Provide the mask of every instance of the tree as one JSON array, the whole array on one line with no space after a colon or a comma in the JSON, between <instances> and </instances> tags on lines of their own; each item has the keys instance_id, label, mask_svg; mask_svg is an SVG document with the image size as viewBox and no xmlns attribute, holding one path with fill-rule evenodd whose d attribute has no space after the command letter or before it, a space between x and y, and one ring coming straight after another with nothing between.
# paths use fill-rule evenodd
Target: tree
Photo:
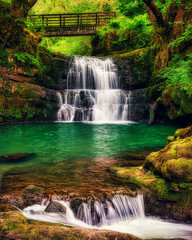
<instances>
[{"instance_id":1,"label":"tree","mask_svg":"<svg viewBox=\"0 0 192 240\"><path fill-rule=\"evenodd\" d=\"M175 0L171 0L171 1L164 16L153 0L142 0L145 4L149 17L152 23L156 22L155 23L155 30L152 36L152 41L157 47L155 55L155 69L159 72L166 67L170 59L172 59L172 56L179 51L188 47L189 42L185 41L179 47L173 46L169 44L182 35L185 31L187 25L192 22L192 8L188 7L192 0L180 0L179 2ZM163 4L166 1L160 0Z\"/></svg>"},{"instance_id":2,"label":"tree","mask_svg":"<svg viewBox=\"0 0 192 240\"><path fill-rule=\"evenodd\" d=\"M161 12L157 7L153 0L144 0L142 1L146 4L148 12L150 18L151 20L154 15L155 18L158 25L162 27L165 27L165 22L163 16ZM150 11L151 11L153 15L153 16L152 16L151 17Z\"/></svg>"},{"instance_id":3,"label":"tree","mask_svg":"<svg viewBox=\"0 0 192 240\"><path fill-rule=\"evenodd\" d=\"M14 16L21 18L26 18L28 15L30 9L34 6L37 1L38 0L12 0L11 6L10 11L11 9L11 14Z\"/></svg>"}]
</instances>

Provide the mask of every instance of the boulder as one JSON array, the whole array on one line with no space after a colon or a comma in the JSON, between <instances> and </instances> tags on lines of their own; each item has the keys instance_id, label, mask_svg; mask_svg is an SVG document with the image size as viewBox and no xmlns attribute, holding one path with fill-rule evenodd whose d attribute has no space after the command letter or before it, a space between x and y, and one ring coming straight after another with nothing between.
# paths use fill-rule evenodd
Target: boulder
<instances>
[{"instance_id":1,"label":"boulder","mask_svg":"<svg viewBox=\"0 0 192 240\"><path fill-rule=\"evenodd\" d=\"M52 202L49 203L45 210L45 212L50 213L61 213L66 214L66 209L67 211L66 207L61 204L62 203L52 201Z\"/></svg>"},{"instance_id":2,"label":"boulder","mask_svg":"<svg viewBox=\"0 0 192 240\"><path fill-rule=\"evenodd\" d=\"M177 181L192 182L192 126L185 129L181 129L176 131L175 135L171 139L171 137L168 138L168 142L169 144L163 149L158 152L154 152L149 155L146 159L146 161L144 167L153 171L161 175L167 179L173 181Z\"/></svg>"}]
</instances>

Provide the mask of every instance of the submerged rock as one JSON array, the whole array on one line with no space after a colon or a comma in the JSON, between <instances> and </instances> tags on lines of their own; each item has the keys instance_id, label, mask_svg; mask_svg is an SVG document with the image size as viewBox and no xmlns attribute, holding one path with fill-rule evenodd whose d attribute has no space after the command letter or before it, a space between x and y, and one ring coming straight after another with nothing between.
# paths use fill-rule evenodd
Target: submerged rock
<instances>
[{"instance_id":1,"label":"submerged rock","mask_svg":"<svg viewBox=\"0 0 192 240\"><path fill-rule=\"evenodd\" d=\"M33 157L37 154L31 153L17 153L13 154L9 154L1 156L0 157L0 163L12 163L24 161L28 158L31 157Z\"/></svg>"},{"instance_id":2,"label":"submerged rock","mask_svg":"<svg viewBox=\"0 0 192 240\"><path fill-rule=\"evenodd\" d=\"M46 206L45 212L50 213L61 213L66 214L66 207L61 204L62 203L56 202L52 201L54 202L50 202L47 207Z\"/></svg>"}]
</instances>

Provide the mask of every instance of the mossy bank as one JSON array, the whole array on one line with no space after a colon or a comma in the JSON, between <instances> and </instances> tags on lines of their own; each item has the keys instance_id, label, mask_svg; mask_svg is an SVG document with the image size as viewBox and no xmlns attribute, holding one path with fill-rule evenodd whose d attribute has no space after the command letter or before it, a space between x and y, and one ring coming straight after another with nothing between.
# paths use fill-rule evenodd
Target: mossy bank
<instances>
[{"instance_id":1,"label":"mossy bank","mask_svg":"<svg viewBox=\"0 0 192 240\"><path fill-rule=\"evenodd\" d=\"M135 183L144 194L146 201L146 206L147 212L155 215L159 215L165 218L171 218L177 220L188 222L191 222L192 216L192 170L191 166L192 162L192 126L187 128L178 130L173 137L168 137L168 145L163 149L158 152L154 152L148 155L146 159L143 167L125 168L119 167L115 167L111 169L119 178L127 178L131 182Z\"/></svg>"}]
</instances>

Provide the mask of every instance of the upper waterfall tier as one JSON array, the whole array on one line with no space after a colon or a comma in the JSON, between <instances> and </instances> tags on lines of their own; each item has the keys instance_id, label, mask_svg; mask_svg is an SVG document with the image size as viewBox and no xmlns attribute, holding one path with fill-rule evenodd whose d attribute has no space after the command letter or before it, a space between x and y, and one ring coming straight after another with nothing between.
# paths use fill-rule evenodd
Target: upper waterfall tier
<instances>
[{"instance_id":1,"label":"upper waterfall tier","mask_svg":"<svg viewBox=\"0 0 192 240\"><path fill-rule=\"evenodd\" d=\"M111 59L100 59L92 57L75 57L75 58L71 65L67 78L67 89L62 92L63 93L58 93L59 100L59 104L60 108L57 115L58 121L90 121L103 122L124 121L128 120L130 100L130 94L118 89L118 80L117 69L115 65Z\"/></svg>"},{"instance_id":2,"label":"upper waterfall tier","mask_svg":"<svg viewBox=\"0 0 192 240\"><path fill-rule=\"evenodd\" d=\"M101 90L118 89L117 69L113 62L109 59L104 60L96 58L90 57L75 57L75 59L69 71L67 79L67 88L70 89L94 89Z\"/></svg>"}]
</instances>

